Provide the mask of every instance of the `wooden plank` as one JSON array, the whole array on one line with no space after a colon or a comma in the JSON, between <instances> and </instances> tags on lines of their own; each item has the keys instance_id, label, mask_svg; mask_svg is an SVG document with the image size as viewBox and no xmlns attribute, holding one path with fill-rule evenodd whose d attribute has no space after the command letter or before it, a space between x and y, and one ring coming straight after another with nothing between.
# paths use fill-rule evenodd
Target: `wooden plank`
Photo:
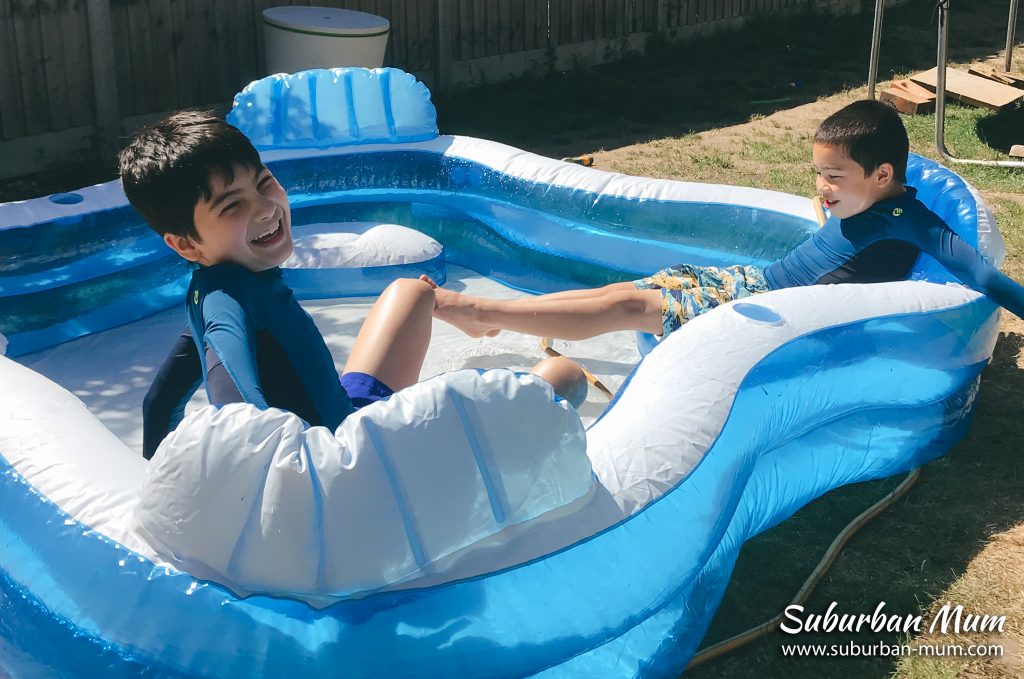
<instances>
[{"instance_id":1,"label":"wooden plank","mask_svg":"<svg viewBox=\"0 0 1024 679\"><path fill-rule=\"evenodd\" d=\"M39 25L39 9L38 2L32 0L14 5L12 13L15 37L18 48L18 73L25 113L25 133L36 134L49 130L48 121L48 103L46 94L44 56Z\"/></svg>"},{"instance_id":2,"label":"wooden plank","mask_svg":"<svg viewBox=\"0 0 1024 679\"><path fill-rule=\"evenodd\" d=\"M491 56L497 53L497 6L492 2L477 3L477 10L480 15L480 39L482 50L482 56Z\"/></svg>"},{"instance_id":3,"label":"wooden plank","mask_svg":"<svg viewBox=\"0 0 1024 679\"><path fill-rule=\"evenodd\" d=\"M643 29L643 0L626 0L625 27L626 34L641 32Z\"/></svg>"},{"instance_id":4,"label":"wooden plank","mask_svg":"<svg viewBox=\"0 0 1024 679\"><path fill-rule=\"evenodd\" d=\"M946 92L951 97L970 104L997 110L1024 98L1024 91L951 68L946 68ZM937 67L911 76L911 80L935 92L937 85Z\"/></svg>"},{"instance_id":5,"label":"wooden plank","mask_svg":"<svg viewBox=\"0 0 1024 679\"><path fill-rule=\"evenodd\" d=\"M177 74L178 90L178 107L185 107L193 105L198 102L200 85L194 59L197 48L190 21L191 0L173 0L171 8L173 27L172 39L175 69Z\"/></svg>"},{"instance_id":6,"label":"wooden plank","mask_svg":"<svg viewBox=\"0 0 1024 679\"><path fill-rule=\"evenodd\" d=\"M893 80L890 86L896 89L901 90L919 98L931 99L935 99L935 94L929 90L908 79Z\"/></svg>"},{"instance_id":7,"label":"wooden plank","mask_svg":"<svg viewBox=\"0 0 1024 679\"><path fill-rule=\"evenodd\" d=\"M611 37L614 33L614 9L613 0L595 0L596 4L600 7L599 11L600 19L600 30L598 34L598 39Z\"/></svg>"},{"instance_id":8,"label":"wooden plank","mask_svg":"<svg viewBox=\"0 0 1024 679\"><path fill-rule=\"evenodd\" d=\"M472 0L473 8L473 37L474 35L472 57L477 58L485 56L486 52L486 3L482 3Z\"/></svg>"},{"instance_id":9,"label":"wooden plank","mask_svg":"<svg viewBox=\"0 0 1024 679\"><path fill-rule=\"evenodd\" d=\"M411 64L414 57L408 36L409 30L409 20L408 3L400 0L392 0L393 16L391 27L391 34L395 44L396 67L411 71Z\"/></svg>"},{"instance_id":10,"label":"wooden plank","mask_svg":"<svg viewBox=\"0 0 1024 679\"><path fill-rule=\"evenodd\" d=\"M131 51L131 73L133 96L132 112L136 114L148 113L157 109L156 102L155 82L158 76L153 64L152 41L150 37L148 3L129 3L124 6L127 22L128 40Z\"/></svg>"},{"instance_id":11,"label":"wooden plank","mask_svg":"<svg viewBox=\"0 0 1024 679\"><path fill-rule=\"evenodd\" d=\"M680 4L679 0L663 0L662 4L663 10L663 23L660 30L670 30L679 27L680 8Z\"/></svg>"},{"instance_id":12,"label":"wooden plank","mask_svg":"<svg viewBox=\"0 0 1024 679\"><path fill-rule=\"evenodd\" d=\"M434 91L444 91L448 86L452 67L453 55L456 51L455 36L459 18L457 0L437 0L435 7L437 12L436 29L436 53Z\"/></svg>"},{"instance_id":13,"label":"wooden plank","mask_svg":"<svg viewBox=\"0 0 1024 679\"><path fill-rule=\"evenodd\" d=\"M569 21L571 15L569 11L569 0L549 0L548 5L549 18L551 25L550 45L563 45L569 42L569 36L572 30Z\"/></svg>"},{"instance_id":14,"label":"wooden plank","mask_svg":"<svg viewBox=\"0 0 1024 679\"><path fill-rule=\"evenodd\" d=\"M607 16L606 9L606 3L600 0L596 0L593 4L594 8L594 32L595 40L599 40L606 37Z\"/></svg>"},{"instance_id":15,"label":"wooden plank","mask_svg":"<svg viewBox=\"0 0 1024 679\"><path fill-rule=\"evenodd\" d=\"M256 68L260 76L266 75L267 71L265 60L265 29L263 21L263 11L274 4L284 4L282 3L273 3L269 0L243 0L253 4L254 39L252 42L252 49L253 55L256 59ZM389 38L387 49L389 53L393 48L393 33ZM171 0L174 2L179 0Z\"/></svg>"},{"instance_id":16,"label":"wooden plank","mask_svg":"<svg viewBox=\"0 0 1024 679\"><path fill-rule=\"evenodd\" d=\"M237 19L238 25L232 35L232 52L237 67L233 74L238 91L250 82L264 75L257 66L261 60L256 54L254 48L255 38L261 31L260 21L261 17L252 0L234 0L234 4L237 9Z\"/></svg>"},{"instance_id":17,"label":"wooden plank","mask_svg":"<svg viewBox=\"0 0 1024 679\"><path fill-rule=\"evenodd\" d=\"M667 29L677 29L685 25L686 9L684 0L670 0L667 4L666 17Z\"/></svg>"},{"instance_id":18,"label":"wooden plank","mask_svg":"<svg viewBox=\"0 0 1024 679\"><path fill-rule=\"evenodd\" d=\"M13 20L10 0L0 0L0 139L10 139L26 136L26 122L23 97L20 85L19 54L17 43L13 28Z\"/></svg>"},{"instance_id":19,"label":"wooden plank","mask_svg":"<svg viewBox=\"0 0 1024 679\"><path fill-rule=\"evenodd\" d=\"M530 50L546 44L546 37L540 30L540 21L542 14L539 9L537 0L523 0L523 29L524 33L523 50Z\"/></svg>"},{"instance_id":20,"label":"wooden plank","mask_svg":"<svg viewBox=\"0 0 1024 679\"><path fill-rule=\"evenodd\" d=\"M95 141L101 162L110 162L119 146L119 137L123 129L122 123L123 117L119 104L117 65L115 61L114 31L109 0L88 0L87 11L87 21L90 50L90 68L92 76L94 94L93 105L95 112L96 128Z\"/></svg>"},{"instance_id":21,"label":"wooden plank","mask_svg":"<svg viewBox=\"0 0 1024 679\"><path fill-rule=\"evenodd\" d=\"M560 27L559 44L566 45L574 43L572 32L573 30L572 13L572 0L561 0L560 5Z\"/></svg>"},{"instance_id":22,"label":"wooden plank","mask_svg":"<svg viewBox=\"0 0 1024 679\"><path fill-rule=\"evenodd\" d=\"M90 63L88 28L84 2L80 0L60 0L61 13L60 29L65 57L65 67L67 90L67 97L69 104L69 128L85 125L94 121L92 77ZM0 74L13 72L2 67L2 49L0 49ZM0 25L4 21L0 15Z\"/></svg>"},{"instance_id":23,"label":"wooden plank","mask_svg":"<svg viewBox=\"0 0 1024 679\"><path fill-rule=\"evenodd\" d=\"M508 54L511 50L511 40L513 29L511 22L511 0L490 0L496 6L497 24L496 32L497 46L497 54Z\"/></svg>"},{"instance_id":24,"label":"wooden plank","mask_svg":"<svg viewBox=\"0 0 1024 679\"><path fill-rule=\"evenodd\" d=\"M572 43L578 43L583 41L583 0L570 0L570 24L571 28L570 35L570 39Z\"/></svg>"},{"instance_id":25,"label":"wooden plank","mask_svg":"<svg viewBox=\"0 0 1024 679\"><path fill-rule=\"evenodd\" d=\"M611 24L612 28L610 37L615 38L626 35L626 0L612 0L611 7Z\"/></svg>"},{"instance_id":26,"label":"wooden plank","mask_svg":"<svg viewBox=\"0 0 1024 679\"><path fill-rule=\"evenodd\" d=\"M560 35L562 19L561 5L564 0L548 0L548 13L549 29L548 44L551 46L556 46L560 44Z\"/></svg>"},{"instance_id":27,"label":"wooden plank","mask_svg":"<svg viewBox=\"0 0 1024 679\"><path fill-rule=\"evenodd\" d=\"M39 3L44 70L46 75L45 84L48 106L48 129L53 130L60 130L70 128L70 113L69 108L66 66L66 59L62 40L52 38L61 35L60 3L56 0L44 0Z\"/></svg>"},{"instance_id":28,"label":"wooden plank","mask_svg":"<svg viewBox=\"0 0 1024 679\"><path fill-rule=\"evenodd\" d=\"M212 100L214 89L214 81L212 69L206 67L205 58L210 47L206 27L210 18L208 3L204 0L188 0L186 20L186 41L192 45L188 55L188 66L196 83L196 88L190 105L201 105Z\"/></svg>"},{"instance_id":29,"label":"wooden plank","mask_svg":"<svg viewBox=\"0 0 1024 679\"><path fill-rule=\"evenodd\" d=\"M213 19L207 27L211 47L208 53L215 62L213 69L216 95L208 101L229 101L240 88L237 62L234 57L233 43L236 39L234 33L243 27L240 8L230 0L220 2L208 3Z\"/></svg>"},{"instance_id":30,"label":"wooden plank","mask_svg":"<svg viewBox=\"0 0 1024 679\"><path fill-rule=\"evenodd\" d=\"M406 60L407 70L416 70L423 64L423 57L421 53L418 31L421 29L420 22L418 2L406 2L404 11L405 19L402 27L403 35L407 48L407 58Z\"/></svg>"},{"instance_id":31,"label":"wooden plank","mask_svg":"<svg viewBox=\"0 0 1024 679\"><path fill-rule=\"evenodd\" d=\"M375 14L388 19L390 23L389 33L387 45L385 52L385 65L399 67L399 42L397 36L397 32L400 21L396 4L390 0L379 0L376 5ZM255 20L262 23L262 9L254 15Z\"/></svg>"},{"instance_id":32,"label":"wooden plank","mask_svg":"<svg viewBox=\"0 0 1024 679\"><path fill-rule=\"evenodd\" d=\"M511 0L510 7L510 24L512 31L509 48L512 53L525 51L525 0Z\"/></svg>"},{"instance_id":33,"label":"wooden plank","mask_svg":"<svg viewBox=\"0 0 1024 679\"><path fill-rule=\"evenodd\" d=\"M133 90L134 82L132 75L132 59L129 36L127 8L123 3L111 0L109 10L112 34L113 56L116 73L116 83L118 95L118 101L119 117L134 114L134 94Z\"/></svg>"},{"instance_id":34,"label":"wooden plank","mask_svg":"<svg viewBox=\"0 0 1024 679\"><path fill-rule=\"evenodd\" d=\"M407 19L407 37L410 47L411 66L413 70L433 69L436 40L436 11L436 3L431 0L423 0L419 2L408 2Z\"/></svg>"},{"instance_id":35,"label":"wooden plank","mask_svg":"<svg viewBox=\"0 0 1024 679\"><path fill-rule=\"evenodd\" d=\"M152 67L156 82L155 90L156 110L171 110L177 106L177 73L174 65L172 39L171 0L150 0L149 22L152 45Z\"/></svg>"},{"instance_id":36,"label":"wooden plank","mask_svg":"<svg viewBox=\"0 0 1024 679\"><path fill-rule=\"evenodd\" d=\"M421 54L425 62L423 68L437 69L438 53L436 47L437 42L438 18L439 5L435 2L427 2L420 6L420 19L422 26L422 32L420 36ZM450 0L445 1L450 5Z\"/></svg>"},{"instance_id":37,"label":"wooden plank","mask_svg":"<svg viewBox=\"0 0 1024 679\"><path fill-rule=\"evenodd\" d=\"M454 61L462 61L471 58L472 20L471 15L473 3L469 0L456 0L455 9L452 57Z\"/></svg>"},{"instance_id":38,"label":"wooden plank","mask_svg":"<svg viewBox=\"0 0 1024 679\"><path fill-rule=\"evenodd\" d=\"M214 14L216 5L205 0L200 0L192 4L192 29L198 44L198 50L194 56L200 77L200 97L196 103L200 105L218 101L222 97L220 84L221 78L221 65L208 63L210 59L215 59L218 52L218 44Z\"/></svg>"},{"instance_id":39,"label":"wooden plank","mask_svg":"<svg viewBox=\"0 0 1024 679\"><path fill-rule=\"evenodd\" d=\"M879 100L893 105L900 113L911 115L918 114L932 113L935 109L935 100L934 96L926 98L910 93L905 90L894 87L889 87L879 93Z\"/></svg>"},{"instance_id":40,"label":"wooden plank","mask_svg":"<svg viewBox=\"0 0 1024 679\"><path fill-rule=\"evenodd\" d=\"M968 68L968 73L1010 86L1015 86L1017 81L1009 73L1002 71L998 71L994 68L989 66L972 66Z\"/></svg>"}]
</instances>

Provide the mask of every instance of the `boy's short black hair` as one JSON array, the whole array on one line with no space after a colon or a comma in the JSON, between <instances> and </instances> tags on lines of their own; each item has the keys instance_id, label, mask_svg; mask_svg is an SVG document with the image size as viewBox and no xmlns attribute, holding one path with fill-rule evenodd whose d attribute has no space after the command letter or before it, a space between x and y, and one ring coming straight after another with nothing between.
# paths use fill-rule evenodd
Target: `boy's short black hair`
<instances>
[{"instance_id":1,"label":"boy's short black hair","mask_svg":"<svg viewBox=\"0 0 1024 679\"><path fill-rule=\"evenodd\" d=\"M894 169L894 178L901 183L906 183L906 171L909 149L909 142L906 130L900 116L892 106L875 100L861 100L848 105L825 119L815 133L814 142L844 150L852 159L864 169L865 176L875 170L883 163L890 163Z\"/></svg>"},{"instance_id":2,"label":"boy's short black hair","mask_svg":"<svg viewBox=\"0 0 1024 679\"><path fill-rule=\"evenodd\" d=\"M230 183L234 177L233 165L239 165L257 170L263 167L258 151L241 131L209 112L190 110L175 113L157 123L140 129L118 156L123 189L130 203L154 230L162 235L169 233L199 240L194 221L194 210L200 199L209 199L211 195L210 180L214 173L222 174Z\"/></svg>"}]
</instances>

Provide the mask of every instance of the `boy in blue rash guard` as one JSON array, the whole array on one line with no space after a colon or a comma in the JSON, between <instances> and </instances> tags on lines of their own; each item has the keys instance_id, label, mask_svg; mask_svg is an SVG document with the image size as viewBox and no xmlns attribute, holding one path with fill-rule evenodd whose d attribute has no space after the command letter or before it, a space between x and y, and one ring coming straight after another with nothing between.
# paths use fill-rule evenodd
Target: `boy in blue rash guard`
<instances>
[{"instance_id":1,"label":"boy in blue rash guard","mask_svg":"<svg viewBox=\"0 0 1024 679\"><path fill-rule=\"evenodd\" d=\"M247 402L262 408L270 406L291 410L309 423L335 429L356 408L385 398L418 380L430 337L435 292L425 281L406 279L394 281L375 303L358 334L340 380L331 355L317 327L283 281L279 265L292 253L291 216L287 193L261 161L257 151L239 130L206 112L181 112L139 132L119 156L122 183L129 202L174 251L195 265L186 299L189 325L164 363L144 403L144 452L149 458L169 429L178 423L185 403L202 379L211 403ZM542 361L534 370L560 393L577 394L586 377L578 367L566 361Z\"/></svg>"},{"instance_id":2,"label":"boy in blue rash guard","mask_svg":"<svg viewBox=\"0 0 1024 679\"><path fill-rule=\"evenodd\" d=\"M769 290L817 284L882 282L906 280L920 252L928 253L966 285L985 294L1018 316L1024 317L1024 288L985 262L980 254L916 199L916 189L905 185L909 142L901 119L894 109L878 101L866 100L852 103L823 121L815 135L812 152L818 189L833 217L808 240L763 270L754 266L710 267L678 265L639 280L512 301L489 300L437 288L435 315L474 336L491 335L505 329L536 335L574 340L618 330L639 330L661 335L669 334L691 319L725 302Z\"/></svg>"}]
</instances>

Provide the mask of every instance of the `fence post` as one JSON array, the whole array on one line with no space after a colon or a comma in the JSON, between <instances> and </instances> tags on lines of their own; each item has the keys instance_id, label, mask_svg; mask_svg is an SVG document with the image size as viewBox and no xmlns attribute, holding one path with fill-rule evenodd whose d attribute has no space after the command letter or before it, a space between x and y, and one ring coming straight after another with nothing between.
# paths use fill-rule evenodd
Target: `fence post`
<instances>
[{"instance_id":1,"label":"fence post","mask_svg":"<svg viewBox=\"0 0 1024 679\"><path fill-rule=\"evenodd\" d=\"M118 142L121 131L121 124L112 34L112 25L109 0L87 0L88 29L94 93L94 105L96 120L96 139L100 162L106 163L113 159L118 149Z\"/></svg>"},{"instance_id":2,"label":"fence post","mask_svg":"<svg viewBox=\"0 0 1024 679\"><path fill-rule=\"evenodd\" d=\"M435 78L434 87L435 92L443 92L450 84L452 56L453 49L452 40L452 0L437 0L436 7L436 28L435 32L436 40Z\"/></svg>"}]
</instances>

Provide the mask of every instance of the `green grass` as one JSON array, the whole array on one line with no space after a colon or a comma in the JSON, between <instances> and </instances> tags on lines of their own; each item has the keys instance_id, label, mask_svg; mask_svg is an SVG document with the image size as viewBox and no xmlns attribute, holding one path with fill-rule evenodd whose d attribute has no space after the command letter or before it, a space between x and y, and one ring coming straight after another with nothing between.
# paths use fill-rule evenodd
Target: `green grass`
<instances>
[{"instance_id":1,"label":"green grass","mask_svg":"<svg viewBox=\"0 0 1024 679\"><path fill-rule=\"evenodd\" d=\"M689 156L697 168L711 168L725 170L730 170L735 168L734 162L727 156L719 154L701 154Z\"/></svg>"}]
</instances>

